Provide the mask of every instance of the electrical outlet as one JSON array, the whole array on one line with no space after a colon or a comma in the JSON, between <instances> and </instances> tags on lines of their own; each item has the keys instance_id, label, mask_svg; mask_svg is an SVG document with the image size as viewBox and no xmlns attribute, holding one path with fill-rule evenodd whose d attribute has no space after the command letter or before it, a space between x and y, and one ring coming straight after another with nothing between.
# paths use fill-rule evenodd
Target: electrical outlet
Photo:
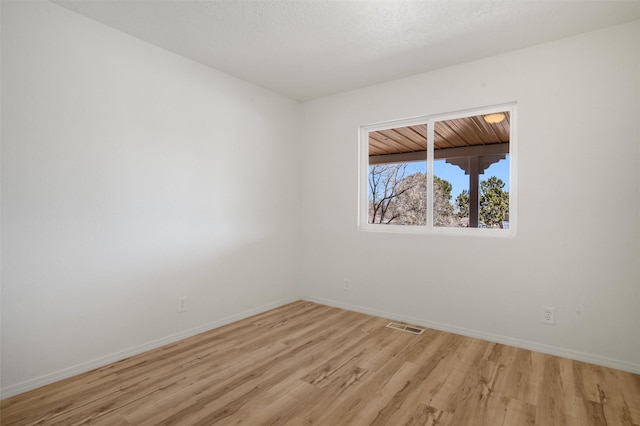
<instances>
[{"instance_id":1,"label":"electrical outlet","mask_svg":"<svg viewBox=\"0 0 640 426\"><path fill-rule=\"evenodd\" d=\"M178 297L178 312L180 312L181 313L186 311L187 310L187 306L186 301L187 303L187 297L185 296L181 296L183 297Z\"/></svg>"},{"instance_id":2,"label":"electrical outlet","mask_svg":"<svg viewBox=\"0 0 640 426\"><path fill-rule=\"evenodd\" d=\"M346 291L351 291L351 288L350 279L346 278L344 279L344 283L343 290Z\"/></svg>"},{"instance_id":3,"label":"electrical outlet","mask_svg":"<svg viewBox=\"0 0 640 426\"><path fill-rule=\"evenodd\" d=\"M543 317L542 321L544 324L555 325L555 308L551 307L544 307L542 308L543 312Z\"/></svg>"}]
</instances>

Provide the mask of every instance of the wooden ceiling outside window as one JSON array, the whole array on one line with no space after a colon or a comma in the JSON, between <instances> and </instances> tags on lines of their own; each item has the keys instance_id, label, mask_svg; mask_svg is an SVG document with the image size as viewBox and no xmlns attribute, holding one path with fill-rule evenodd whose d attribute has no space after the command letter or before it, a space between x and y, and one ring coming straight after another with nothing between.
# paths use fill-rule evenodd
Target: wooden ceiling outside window
<instances>
[{"instance_id":1,"label":"wooden ceiling outside window","mask_svg":"<svg viewBox=\"0 0 640 426\"><path fill-rule=\"evenodd\" d=\"M473 116L436 122L434 128L434 150L497 145L509 142L510 115L508 111L504 111L505 118L501 123L490 124L485 121L482 115ZM425 124L369 132L369 157L426 152L427 129Z\"/></svg>"}]
</instances>

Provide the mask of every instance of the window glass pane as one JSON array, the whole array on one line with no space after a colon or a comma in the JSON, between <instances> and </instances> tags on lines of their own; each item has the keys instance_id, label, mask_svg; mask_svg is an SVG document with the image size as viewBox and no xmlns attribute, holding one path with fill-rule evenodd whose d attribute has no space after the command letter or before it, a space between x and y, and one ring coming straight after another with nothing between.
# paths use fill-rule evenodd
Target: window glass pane
<instances>
[{"instance_id":1,"label":"window glass pane","mask_svg":"<svg viewBox=\"0 0 640 426\"><path fill-rule=\"evenodd\" d=\"M372 132L369 133L368 207L368 223L399 225L426 225L427 204L426 195L427 190L426 163L426 124L413 126L402 127Z\"/></svg>"},{"instance_id":2,"label":"window glass pane","mask_svg":"<svg viewBox=\"0 0 640 426\"><path fill-rule=\"evenodd\" d=\"M426 162L417 163L401 163L369 165L369 223L401 225L426 225L426 211L427 206L426 197Z\"/></svg>"},{"instance_id":3,"label":"window glass pane","mask_svg":"<svg viewBox=\"0 0 640 426\"><path fill-rule=\"evenodd\" d=\"M433 202L434 226L455 227L476 227L508 229L509 201L509 151L510 119L508 110L500 113L473 116L434 122L434 198Z\"/></svg>"}]
</instances>

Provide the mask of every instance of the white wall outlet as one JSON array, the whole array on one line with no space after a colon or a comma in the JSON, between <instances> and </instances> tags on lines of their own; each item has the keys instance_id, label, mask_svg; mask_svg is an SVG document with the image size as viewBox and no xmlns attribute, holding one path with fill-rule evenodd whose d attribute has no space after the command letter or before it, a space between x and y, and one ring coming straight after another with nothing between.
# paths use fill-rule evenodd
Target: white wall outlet
<instances>
[{"instance_id":1,"label":"white wall outlet","mask_svg":"<svg viewBox=\"0 0 640 426\"><path fill-rule=\"evenodd\" d=\"M344 280L343 290L346 291L351 291L351 286L350 279L346 278Z\"/></svg>"},{"instance_id":2,"label":"white wall outlet","mask_svg":"<svg viewBox=\"0 0 640 426\"><path fill-rule=\"evenodd\" d=\"M180 312L181 313L186 311L187 309L187 297L185 296L180 296L182 297L178 297L178 312Z\"/></svg>"},{"instance_id":3,"label":"white wall outlet","mask_svg":"<svg viewBox=\"0 0 640 426\"><path fill-rule=\"evenodd\" d=\"M542 308L543 312L543 316L542 321L544 324L555 325L555 308L551 307L544 307Z\"/></svg>"}]
</instances>

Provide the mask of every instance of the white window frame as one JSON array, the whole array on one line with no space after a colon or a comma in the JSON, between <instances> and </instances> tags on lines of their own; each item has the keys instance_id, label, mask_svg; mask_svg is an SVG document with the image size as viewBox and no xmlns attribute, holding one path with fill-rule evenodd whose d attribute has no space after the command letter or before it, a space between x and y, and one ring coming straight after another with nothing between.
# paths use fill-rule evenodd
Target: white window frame
<instances>
[{"instance_id":1,"label":"white window frame","mask_svg":"<svg viewBox=\"0 0 640 426\"><path fill-rule=\"evenodd\" d=\"M360 126L359 135L359 157L358 174L359 178L358 191L358 228L363 231L374 232L425 234L471 235L476 236L512 237L516 235L517 224L517 117L517 104L513 102L504 104L445 113L376 123ZM374 224L368 223L368 210L369 202L368 198L369 184L368 180L369 168L369 133L377 131L423 124L427 124L427 200L433 200L433 174L434 126L435 122L457 119L471 116L484 115L508 110L510 114L509 157L509 229L450 227L439 227L433 226L433 203L427 203L427 225L406 225Z\"/></svg>"}]
</instances>

